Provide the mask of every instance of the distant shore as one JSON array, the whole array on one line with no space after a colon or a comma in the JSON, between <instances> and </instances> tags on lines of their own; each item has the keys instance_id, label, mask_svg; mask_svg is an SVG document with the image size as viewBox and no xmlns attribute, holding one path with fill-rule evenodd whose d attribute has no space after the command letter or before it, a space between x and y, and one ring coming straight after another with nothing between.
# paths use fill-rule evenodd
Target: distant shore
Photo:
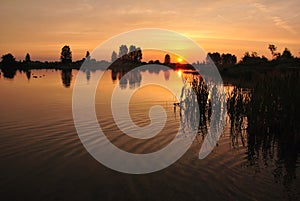
<instances>
[{"instance_id":1,"label":"distant shore","mask_svg":"<svg viewBox=\"0 0 300 201\"><path fill-rule=\"evenodd\" d=\"M171 69L176 70L191 70L200 69L200 73L208 74L213 64L201 63L186 64L178 63L161 63L159 60L147 62L120 59L120 58L113 62L90 60L83 59L78 61L66 63L60 62L50 62L28 61L5 63L1 62L0 65L1 73L7 78L13 78L17 70L27 72L31 70L43 69L66 70L89 70L93 71L98 70L104 70L109 69L115 72L128 72L133 69L143 65L153 64L166 66ZM250 87L266 77L278 77L292 74L300 76L300 58L294 57L290 58L284 58L269 60L260 60L248 62L241 62L233 64L229 64L225 65L215 64L225 84L243 85L245 87Z\"/></svg>"}]
</instances>

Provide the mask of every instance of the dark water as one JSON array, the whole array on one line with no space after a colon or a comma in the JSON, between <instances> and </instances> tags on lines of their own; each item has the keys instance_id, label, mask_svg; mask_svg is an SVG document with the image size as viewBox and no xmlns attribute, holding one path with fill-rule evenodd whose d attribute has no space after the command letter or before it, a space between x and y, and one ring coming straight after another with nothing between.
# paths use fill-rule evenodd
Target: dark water
<instances>
[{"instance_id":1,"label":"dark water","mask_svg":"<svg viewBox=\"0 0 300 201\"><path fill-rule=\"evenodd\" d=\"M198 159L199 151L209 123L209 118L201 119L198 134L190 149L175 163L167 168L157 172L143 175L132 175L120 173L101 165L84 148L76 132L72 115L72 89L77 73L85 74L87 86L97 72L38 70L25 73L17 72L13 79L8 79L1 75L0 80L1 103L0 108L0 200L296 200L300 200L299 161L300 146L299 123L299 78L292 75L282 78L274 78L266 79L249 87L226 86L227 96L227 110L225 127L217 145L209 156L202 160ZM174 110L173 103L177 101L171 93L156 86L145 87L136 92L130 103L130 111L133 122L140 126L149 124L148 112L150 107L158 104L164 107L168 118L164 131L152 140L141 142L122 135L114 123L110 110L109 95L113 88L118 87L128 91L136 89L142 83L148 80L160 80L171 84L179 97L181 90L177 79L185 74L171 71L146 72L125 75L121 83L118 79L124 75L120 72L107 71L97 92L96 101L96 110L99 123L111 142L125 150L137 153L146 153L158 150L170 142L178 130L181 118L179 109Z\"/></svg>"}]
</instances>

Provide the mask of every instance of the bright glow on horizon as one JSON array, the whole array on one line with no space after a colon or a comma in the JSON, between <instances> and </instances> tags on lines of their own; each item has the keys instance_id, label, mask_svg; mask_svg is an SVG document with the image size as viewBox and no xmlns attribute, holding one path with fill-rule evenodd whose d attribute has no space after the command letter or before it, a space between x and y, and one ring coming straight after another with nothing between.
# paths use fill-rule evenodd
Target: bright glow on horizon
<instances>
[{"instance_id":1,"label":"bright glow on horizon","mask_svg":"<svg viewBox=\"0 0 300 201\"><path fill-rule=\"evenodd\" d=\"M177 60L180 64L183 60L182 58L178 57Z\"/></svg>"}]
</instances>

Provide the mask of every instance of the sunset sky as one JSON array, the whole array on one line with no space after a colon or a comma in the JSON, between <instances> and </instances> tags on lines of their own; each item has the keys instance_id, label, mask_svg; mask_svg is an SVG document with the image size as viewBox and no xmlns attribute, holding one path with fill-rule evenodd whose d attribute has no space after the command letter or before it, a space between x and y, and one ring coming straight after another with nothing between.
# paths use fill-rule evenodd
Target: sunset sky
<instances>
[{"instance_id":1,"label":"sunset sky","mask_svg":"<svg viewBox=\"0 0 300 201\"><path fill-rule=\"evenodd\" d=\"M271 0L259 1L246 0L242 1L228 0L195 0L185 1L181 0L165 1L160 0L142 1L130 1L126 0L120 1L112 0L108 1L92 0L56 0L48 1L42 0L38 1L28 0L2 0L0 4L1 34L0 43L0 55L11 52L18 60L24 59L26 52L30 53L33 60L48 60L52 61L59 60L61 47L66 44L70 45L73 52L74 60L83 58L87 50L91 51L104 41L123 32L141 28L161 28L176 31L193 39L208 52L234 53L240 58L245 51L255 51L270 58L271 54L267 48L270 43L275 44L280 52L287 46L295 56L300 56L300 4L300 0L280 1ZM110 59L109 55L103 59Z\"/></svg>"}]
</instances>

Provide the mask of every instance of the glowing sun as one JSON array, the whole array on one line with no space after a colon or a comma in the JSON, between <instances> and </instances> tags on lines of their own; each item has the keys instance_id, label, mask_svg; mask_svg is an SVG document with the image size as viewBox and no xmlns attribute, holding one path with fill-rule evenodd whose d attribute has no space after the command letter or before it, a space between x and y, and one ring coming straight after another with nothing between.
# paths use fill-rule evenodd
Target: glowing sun
<instances>
[{"instance_id":1,"label":"glowing sun","mask_svg":"<svg viewBox=\"0 0 300 201\"><path fill-rule=\"evenodd\" d=\"M178 57L177 60L180 64L183 60L182 58Z\"/></svg>"}]
</instances>

